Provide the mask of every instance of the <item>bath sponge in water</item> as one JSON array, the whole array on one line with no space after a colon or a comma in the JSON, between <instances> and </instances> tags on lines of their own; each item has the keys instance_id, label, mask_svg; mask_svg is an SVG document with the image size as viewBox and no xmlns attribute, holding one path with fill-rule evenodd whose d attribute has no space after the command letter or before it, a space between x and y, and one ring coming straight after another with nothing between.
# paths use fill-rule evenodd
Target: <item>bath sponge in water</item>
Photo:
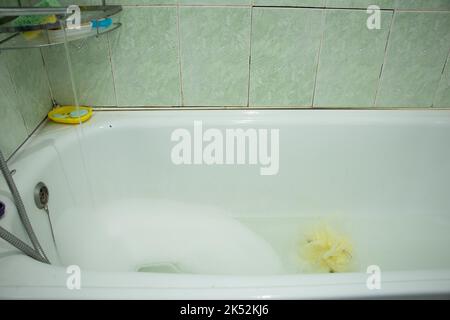
<instances>
[{"instance_id":1,"label":"bath sponge in water","mask_svg":"<svg viewBox=\"0 0 450 320\"><path fill-rule=\"evenodd\" d=\"M320 272L328 272L330 273L350 271L352 261L353 247L348 237L333 230L325 224L321 224L310 232L302 241L300 249L300 257L308 266L311 271Z\"/></svg>"}]
</instances>

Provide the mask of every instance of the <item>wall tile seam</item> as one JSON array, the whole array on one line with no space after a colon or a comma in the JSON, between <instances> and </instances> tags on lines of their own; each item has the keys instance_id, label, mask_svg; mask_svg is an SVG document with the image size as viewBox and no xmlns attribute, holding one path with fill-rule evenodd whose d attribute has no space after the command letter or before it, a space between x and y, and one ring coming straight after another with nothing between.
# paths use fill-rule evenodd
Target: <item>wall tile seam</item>
<instances>
[{"instance_id":1,"label":"wall tile seam","mask_svg":"<svg viewBox=\"0 0 450 320\"><path fill-rule=\"evenodd\" d=\"M319 71L322 48L325 36L326 24L327 13L328 12L324 11L320 14L322 14L321 19L321 37L319 46L317 54L315 58L316 59L315 63L314 82L312 95L311 108L315 108L315 103L317 88L317 80Z\"/></svg>"},{"instance_id":2,"label":"wall tile seam","mask_svg":"<svg viewBox=\"0 0 450 320\"><path fill-rule=\"evenodd\" d=\"M250 106L250 100L251 80L251 73L252 53L252 49L253 29L253 6L250 10L250 19L249 38L249 52L248 65L249 63L248 69L248 73L247 92L247 102L246 107L249 108Z\"/></svg>"},{"instance_id":3,"label":"wall tile seam","mask_svg":"<svg viewBox=\"0 0 450 320\"><path fill-rule=\"evenodd\" d=\"M180 106L184 106L184 93L183 86L182 57L181 37L180 20L180 12L179 5L177 5L177 42L178 46L177 47L178 59L179 79L179 96L180 94L179 100L179 104Z\"/></svg>"},{"instance_id":4,"label":"wall tile seam","mask_svg":"<svg viewBox=\"0 0 450 320\"><path fill-rule=\"evenodd\" d=\"M395 19L398 13L402 13L406 12L406 11L394 9L392 19L390 26L388 35L387 40L383 63L381 69L380 75L378 81L378 85L374 102L372 107L376 107L378 101L379 95L379 91L381 87L382 82L385 68L384 67L387 61L387 56L391 42L390 36L394 25ZM433 96L432 101L430 106L424 106L420 108L426 108L428 109L433 108L438 90L444 74L445 68L449 59L450 55L450 49L446 59L444 62L440 77L438 84L435 89ZM427 13L434 11L419 11ZM414 107L404 107L407 108L416 108ZM408 11L409 12L418 12L416 11ZM446 12L448 11L441 11ZM438 11L436 12L442 12ZM382 108L384 107L379 107Z\"/></svg>"},{"instance_id":5,"label":"wall tile seam","mask_svg":"<svg viewBox=\"0 0 450 320\"><path fill-rule=\"evenodd\" d=\"M15 100L19 103L21 103L21 98L20 98L16 83L14 80L13 74L11 72L10 67L8 64L6 67L8 74L8 78L11 85L14 91ZM24 114L23 114L21 109L16 106L15 106L20 115L21 118L25 129L28 135L29 133L30 135L30 131L27 125Z\"/></svg>"},{"instance_id":6,"label":"wall tile seam","mask_svg":"<svg viewBox=\"0 0 450 320\"><path fill-rule=\"evenodd\" d=\"M23 145L28 142L28 141L35 133L47 120L47 115L45 115L45 116L34 129L30 132L28 132L28 130L25 125L25 127L27 130L27 135L23 141L16 147L14 149L11 153L7 158L6 161L9 162L16 153L21 149Z\"/></svg>"},{"instance_id":7,"label":"wall tile seam","mask_svg":"<svg viewBox=\"0 0 450 320\"><path fill-rule=\"evenodd\" d=\"M438 84L434 93L433 96L431 108L434 108L435 102L436 104L437 94L439 90L440 86L440 85L444 78L445 71L447 66L450 62L449 63L450 57L450 48L443 66ZM449 108L450 106L450 105L448 106Z\"/></svg>"},{"instance_id":8,"label":"wall tile seam","mask_svg":"<svg viewBox=\"0 0 450 320\"><path fill-rule=\"evenodd\" d=\"M117 92L116 78L114 65L113 60L112 48L111 43L110 34L106 34L107 40L106 38L108 50L108 61L111 73L114 96L116 107L119 107L119 102Z\"/></svg>"},{"instance_id":9,"label":"wall tile seam","mask_svg":"<svg viewBox=\"0 0 450 320\"><path fill-rule=\"evenodd\" d=\"M290 6L282 5L284 6L270 5L242 5L232 4L228 5L224 4L220 5L208 4L203 5L199 4L198 5L192 4L187 5L179 4L181 5L173 4L140 4L136 5L124 4L121 8L165 8L177 8L175 7L184 8L256 8L279 9L301 9L324 10L343 10L366 11L368 7L337 7L315 6ZM393 8L382 8L379 10L384 11L411 12L413 13L422 12L427 13L446 12L450 12L450 9L437 9L432 8L426 9L427 8L415 9Z\"/></svg>"},{"instance_id":10,"label":"wall tile seam","mask_svg":"<svg viewBox=\"0 0 450 320\"><path fill-rule=\"evenodd\" d=\"M388 34L386 40L384 53L383 60L382 64L380 68L380 72L378 78L376 90L375 95L373 101L372 107L376 107L378 101L380 88L382 83L384 71L385 71L385 66L387 61L387 57L389 50L391 42L391 35L395 20L396 16L396 10L394 10L392 16L391 21L389 27Z\"/></svg>"},{"instance_id":11,"label":"wall tile seam","mask_svg":"<svg viewBox=\"0 0 450 320\"><path fill-rule=\"evenodd\" d=\"M47 66L47 63L45 59L44 53L42 48L39 48L40 54L42 61L48 88L50 96L51 102L52 102L52 106L53 108L56 104L57 103L54 95L50 79L50 77Z\"/></svg>"}]
</instances>

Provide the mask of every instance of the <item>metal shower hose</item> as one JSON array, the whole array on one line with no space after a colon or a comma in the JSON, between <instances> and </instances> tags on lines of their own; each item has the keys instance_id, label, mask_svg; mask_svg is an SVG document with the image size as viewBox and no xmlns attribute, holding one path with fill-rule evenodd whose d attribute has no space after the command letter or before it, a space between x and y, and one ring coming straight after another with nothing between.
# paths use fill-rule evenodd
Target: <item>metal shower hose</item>
<instances>
[{"instance_id":1,"label":"metal shower hose","mask_svg":"<svg viewBox=\"0 0 450 320\"><path fill-rule=\"evenodd\" d=\"M34 232L30 222L24 205L20 195L12 177L9 169L0 149L0 168L13 197L20 219L30 239L34 249L18 238L0 226L0 237L29 256L44 263L50 263L50 262L42 248Z\"/></svg>"}]
</instances>

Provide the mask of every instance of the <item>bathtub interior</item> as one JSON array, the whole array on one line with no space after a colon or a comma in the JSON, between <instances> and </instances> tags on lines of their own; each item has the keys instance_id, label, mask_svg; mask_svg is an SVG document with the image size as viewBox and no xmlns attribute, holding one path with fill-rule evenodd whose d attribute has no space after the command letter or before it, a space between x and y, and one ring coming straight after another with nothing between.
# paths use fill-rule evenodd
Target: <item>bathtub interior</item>
<instances>
[{"instance_id":1,"label":"bathtub interior","mask_svg":"<svg viewBox=\"0 0 450 320\"><path fill-rule=\"evenodd\" d=\"M85 270L102 271L228 275L277 275L315 273L299 256L299 249L307 234L317 223L325 223L346 235L354 245L350 272L365 272L368 265L377 265L384 271L450 269L450 256L447 249L450 244L450 198L448 192L450 181L450 151L445 142L450 138L450 113L443 111L426 112L414 111L321 111L320 116L314 112L300 110L279 112L268 110L264 111L190 111L181 119L172 111L134 112L98 112L91 121L81 126L65 126L46 123L10 161L11 169L17 169L14 177L22 193L34 227L51 260L57 265L78 265ZM260 165L174 165L170 158L172 146L171 134L176 127L192 130L193 120L203 120L204 129L211 128L271 128L280 130L279 173L271 176L260 176ZM32 195L34 185L40 181L46 182L50 191L49 208L56 240L54 246L45 212L34 207ZM15 233L25 238L16 215L12 211L0 222ZM0 196L12 208L12 201L2 184ZM2 255L9 255L12 249L1 242Z\"/></svg>"}]
</instances>

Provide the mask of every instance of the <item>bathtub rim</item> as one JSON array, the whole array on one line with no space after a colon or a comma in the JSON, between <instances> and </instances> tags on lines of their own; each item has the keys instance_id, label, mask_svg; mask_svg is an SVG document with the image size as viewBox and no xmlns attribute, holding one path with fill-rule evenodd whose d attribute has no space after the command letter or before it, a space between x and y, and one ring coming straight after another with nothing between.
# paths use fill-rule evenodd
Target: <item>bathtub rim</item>
<instances>
[{"instance_id":1,"label":"bathtub rim","mask_svg":"<svg viewBox=\"0 0 450 320\"><path fill-rule=\"evenodd\" d=\"M450 107L446 108L440 107L419 107L415 108L397 107L314 107L306 106L284 107L249 107L219 106L212 107L202 106L138 106L129 106L125 107L113 106L93 106L94 112L104 113L147 112L168 112L187 111L187 114L193 111L218 112L239 112L248 113L274 111L290 111L302 113L315 113L338 112L343 114L357 112L365 112L420 113L442 113L450 116ZM7 158L7 162L15 161L16 155L20 150L24 149L29 142L40 132L51 122L46 116L27 137ZM58 124L61 126L67 126L67 124ZM91 119L87 124L93 121Z\"/></svg>"},{"instance_id":2,"label":"bathtub rim","mask_svg":"<svg viewBox=\"0 0 450 320\"><path fill-rule=\"evenodd\" d=\"M386 290L378 291L368 291L364 286L367 275L363 273L338 275L344 279L352 279L357 281L348 283L326 284L322 283L308 286L320 288L320 292L313 290L304 291L304 287L298 283L288 286L277 286L273 283L266 283L261 287L239 287L233 286L226 288L208 286L201 288L189 287L177 288L126 286L102 286L96 285L98 272L85 271L92 280L81 292L70 291L54 282L50 282L45 285L22 285L18 283L4 283L0 275L0 298L101 298L103 294L108 298L157 298L155 297L186 299L186 294L192 294L193 298L206 298L210 297L215 299L232 298L244 299L265 298L290 299L305 298L379 298L408 296L433 295L440 294L450 297L450 270L389 271L385 272L390 284ZM439 119L444 121L446 126L450 124L450 109L400 109L399 113L394 110L393 114L414 113L414 119L425 120L421 118L416 118L418 112L432 115L431 119ZM55 135L53 128L78 128L53 124L48 128L49 121L43 121L40 125L18 151L25 149L39 140L40 134L50 132ZM363 113L367 111L382 112L392 112L384 109L345 109L346 111L331 109L316 109L324 112L331 111L330 115L344 113ZM220 110L236 114L275 111L280 111L284 109L245 109L229 108ZM53 270L54 266L50 266L50 270L59 272L48 274L48 268L39 279L46 279L55 280L54 275L66 276L65 270ZM18 255L25 260L23 265L25 274L35 267L35 261L24 256ZM0 270L12 261L16 261L16 256L0 257ZM144 112L149 110L105 110L100 112L114 114L139 111ZM21 152L16 152L10 157L10 161L14 164L21 161ZM220 276L221 281L237 280L242 281L242 276ZM102 275L121 277L130 277L129 273L108 273ZM294 275L282 275L272 279L278 281L283 278L287 281L293 279ZM210 110L199 108L192 111L204 111L209 115L215 115L217 109ZM207 278L219 276L194 275L191 279L187 276L185 280L196 280L200 277ZM316 112L312 109L288 109L297 111L308 112L315 117ZM161 111L164 117L167 111L176 111L172 109L162 109L151 108L152 111ZM166 281L166 277L158 275L150 278ZM341 286L341 292L332 289L333 286ZM307 275L310 281L318 278L313 275ZM15 273L17 268L10 267L13 273L9 273L10 277ZM245 277L256 281L258 276ZM98 128L94 125L86 130L95 130ZM439 118L439 113L445 114L446 118ZM102 117L98 117L97 121L102 122ZM217 121L228 121L225 118ZM181 120L187 122L191 118ZM273 294L266 294L269 290ZM170 275L173 281L174 275ZM263 280L269 280L265 276ZM180 292L174 293L174 289ZM161 291L173 291L164 293Z\"/></svg>"},{"instance_id":3,"label":"bathtub rim","mask_svg":"<svg viewBox=\"0 0 450 320\"><path fill-rule=\"evenodd\" d=\"M174 274L150 274L134 272L103 272L87 270L82 272L81 290L68 290L65 285L68 276L65 267L43 264L21 254L17 254L0 258L0 267L3 271L0 277L0 299L104 299L175 299L179 300L194 299L344 299L427 298L439 297L450 298L450 269L437 270L389 271L383 272L381 290L369 290L366 286L368 273L313 274L258 276L202 275Z\"/></svg>"}]
</instances>

